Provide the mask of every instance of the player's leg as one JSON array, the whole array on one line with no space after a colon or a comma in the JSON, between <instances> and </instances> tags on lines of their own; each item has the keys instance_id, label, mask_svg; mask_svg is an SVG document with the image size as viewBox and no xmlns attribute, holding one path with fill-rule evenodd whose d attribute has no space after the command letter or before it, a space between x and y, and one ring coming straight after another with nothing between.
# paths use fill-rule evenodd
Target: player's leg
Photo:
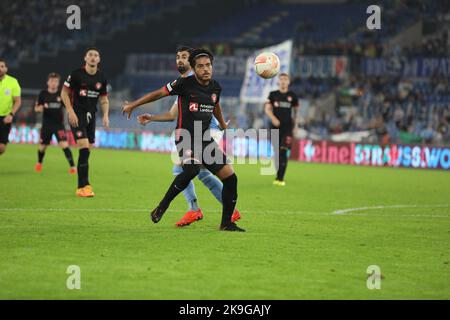
<instances>
[{"instance_id":1,"label":"player's leg","mask_svg":"<svg viewBox=\"0 0 450 320\"><path fill-rule=\"evenodd\" d=\"M94 195L89 183L89 165L90 147L87 121L86 118L86 114L77 114L79 123L79 127L71 127L72 132L79 150L79 154L77 166L78 180L78 185L76 195L80 197L93 197Z\"/></svg>"},{"instance_id":2,"label":"player's leg","mask_svg":"<svg viewBox=\"0 0 450 320\"><path fill-rule=\"evenodd\" d=\"M219 179L213 175L210 171L203 167L202 167L198 175L198 179L207 187L216 199L220 202L222 202L222 193L223 185Z\"/></svg>"},{"instance_id":3,"label":"player's leg","mask_svg":"<svg viewBox=\"0 0 450 320\"><path fill-rule=\"evenodd\" d=\"M165 212L168 208L172 200L180 193L186 188L193 178L198 175L200 169L200 165L198 160L190 159L186 159L184 162L182 167L183 171L176 176L166 193L164 197L157 207L151 213L151 218L154 223L159 222Z\"/></svg>"},{"instance_id":4,"label":"player's leg","mask_svg":"<svg viewBox=\"0 0 450 320\"><path fill-rule=\"evenodd\" d=\"M287 166L287 157L288 149L283 147L284 148L280 148L279 157L279 167L277 173L277 180L281 182L285 181L284 180L284 177Z\"/></svg>"},{"instance_id":5,"label":"player's leg","mask_svg":"<svg viewBox=\"0 0 450 320\"><path fill-rule=\"evenodd\" d=\"M38 160L35 166L35 171L37 172L41 172L42 170L42 166L45 155L46 150L51 141L51 140L53 133L52 128L48 127L50 126L43 125L41 128L40 133L40 139L39 143L37 157L38 155Z\"/></svg>"},{"instance_id":6,"label":"player's leg","mask_svg":"<svg viewBox=\"0 0 450 320\"><path fill-rule=\"evenodd\" d=\"M223 184L222 197L222 217L220 229L223 231L246 231L243 229L238 227L232 220L232 216L235 209L236 204L238 195L237 192L237 188L238 180L233 168L230 164L226 164L216 172L217 177L221 180Z\"/></svg>"},{"instance_id":7,"label":"player's leg","mask_svg":"<svg viewBox=\"0 0 450 320\"><path fill-rule=\"evenodd\" d=\"M188 209L193 211L197 211L199 209L198 205L197 196L195 191L195 187L193 182L191 181L186 188L182 192L188 204ZM173 173L175 177L176 176L183 172L182 166L180 165L174 165L173 169Z\"/></svg>"},{"instance_id":8,"label":"player's leg","mask_svg":"<svg viewBox=\"0 0 450 320\"><path fill-rule=\"evenodd\" d=\"M6 151L7 145L9 141L9 139L8 139L11 127L11 124L5 124L4 121L4 117L0 117L0 155L4 154Z\"/></svg>"},{"instance_id":9,"label":"player's leg","mask_svg":"<svg viewBox=\"0 0 450 320\"><path fill-rule=\"evenodd\" d=\"M35 171L37 172L41 172L42 170L42 165L45 155L46 150L48 146L48 145L41 142L38 147L38 160L35 166ZM42 139L41 140L42 142Z\"/></svg>"},{"instance_id":10,"label":"player's leg","mask_svg":"<svg viewBox=\"0 0 450 320\"><path fill-rule=\"evenodd\" d=\"M198 179L206 186L218 201L222 204L223 204L222 200L222 196L223 186L222 182L207 169L203 167L202 167L198 175ZM232 216L232 222L235 222L241 218L240 212L236 209L235 209Z\"/></svg>"},{"instance_id":11,"label":"player's leg","mask_svg":"<svg viewBox=\"0 0 450 320\"><path fill-rule=\"evenodd\" d=\"M194 222L203 219L203 214L201 210L198 206L197 198L193 181L191 180L186 188L182 192L188 204L189 209L179 221L177 221L176 226L181 227L189 225ZM173 174L176 176L182 172L183 170L181 165L174 165L173 170Z\"/></svg>"},{"instance_id":12,"label":"player's leg","mask_svg":"<svg viewBox=\"0 0 450 320\"><path fill-rule=\"evenodd\" d=\"M280 183L277 185L284 186L285 184L284 179L288 163L288 154L291 146L292 140L292 136L289 134L283 134L280 146L279 157L279 166L277 174L277 179Z\"/></svg>"},{"instance_id":13,"label":"player's leg","mask_svg":"<svg viewBox=\"0 0 450 320\"><path fill-rule=\"evenodd\" d=\"M67 136L64 127L59 127L56 133L56 135L59 146L62 150L65 156L65 157L69 164L70 168L69 173L74 174L77 172L76 169L74 162L72 153L69 147L69 144L67 140Z\"/></svg>"}]
</instances>

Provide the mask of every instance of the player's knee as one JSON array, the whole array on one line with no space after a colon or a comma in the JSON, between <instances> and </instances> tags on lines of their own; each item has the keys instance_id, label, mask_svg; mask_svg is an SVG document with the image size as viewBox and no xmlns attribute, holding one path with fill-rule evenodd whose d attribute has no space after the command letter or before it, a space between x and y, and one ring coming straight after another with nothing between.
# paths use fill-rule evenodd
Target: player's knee
<instances>
[{"instance_id":1,"label":"player's knee","mask_svg":"<svg viewBox=\"0 0 450 320\"><path fill-rule=\"evenodd\" d=\"M176 175L181 174L179 173L183 172L183 168L179 165L174 165L173 170L173 174Z\"/></svg>"},{"instance_id":2,"label":"player's knee","mask_svg":"<svg viewBox=\"0 0 450 320\"><path fill-rule=\"evenodd\" d=\"M203 180L213 176L211 172L207 169L205 168L201 168L199 172L198 177L201 180Z\"/></svg>"},{"instance_id":3,"label":"player's knee","mask_svg":"<svg viewBox=\"0 0 450 320\"><path fill-rule=\"evenodd\" d=\"M187 163L182 166L183 172L185 172L188 176L188 177L192 179L199 174L200 170L200 164L194 163Z\"/></svg>"}]
</instances>

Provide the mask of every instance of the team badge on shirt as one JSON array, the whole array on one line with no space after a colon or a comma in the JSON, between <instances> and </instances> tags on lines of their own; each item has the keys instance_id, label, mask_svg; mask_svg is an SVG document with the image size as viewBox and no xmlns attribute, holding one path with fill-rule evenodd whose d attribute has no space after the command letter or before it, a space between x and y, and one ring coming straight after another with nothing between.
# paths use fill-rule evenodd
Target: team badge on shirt
<instances>
[{"instance_id":1,"label":"team badge on shirt","mask_svg":"<svg viewBox=\"0 0 450 320\"><path fill-rule=\"evenodd\" d=\"M7 88L6 90L5 88L5 95L7 95L7 96L11 94L11 90Z\"/></svg>"},{"instance_id":2,"label":"team badge on shirt","mask_svg":"<svg viewBox=\"0 0 450 320\"><path fill-rule=\"evenodd\" d=\"M214 104L215 102L216 104L217 99L217 95L213 93L211 96L211 98Z\"/></svg>"},{"instance_id":3,"label":"team badge on shirt","mask_svg":"<svg viewBox=\"0 0 450 320\"><path fill-rule=\"evenodd\" d=\"M102 88L102 84L99 82L97 82L95 86L97 90L100 90Z\"/></svg>"},{"instance_id":4,"label":"team badge on shirt","mask_svg":"<svg viewBox=\"0 0 450 320\"><path fill-rule=\"evenodd\" d=\"M197 112L198 110L198 104L196 103L190 103L189 106L189 110L192 112Z\"/></svg>"},{"instance_id":5,"label":"team badge on shirt","mask_svg":"<svg viewBox=\"0 0 450 320\"><path fill-rule=\"evenodd\" d=\"M80 96L85 97L87 96L87 90L85 89L81 89L79 93Z\"/></svg>"},{"instance_id":6,"label":"team badge on shirt","mask_svg":"<svg viewBox=\"0 0 450 320\"><path fill-rule=\"evenodd\" d=\"M287 97L288 102L292 102L292 97L290 96Z\"/></svg>"}]
</instances>

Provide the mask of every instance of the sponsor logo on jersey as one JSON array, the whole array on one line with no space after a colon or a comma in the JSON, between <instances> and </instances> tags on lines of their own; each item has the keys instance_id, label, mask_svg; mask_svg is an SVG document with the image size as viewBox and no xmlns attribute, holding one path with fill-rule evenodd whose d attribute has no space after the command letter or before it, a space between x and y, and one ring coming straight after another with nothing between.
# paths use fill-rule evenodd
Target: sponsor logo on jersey
<instances>
[{"instance_id":1,"label":"sponsor logo on jersey","mask_svg":"<svg viewBox=\"0 0 450 320\"><path fill-rule=\"evenodd\" d=\"M95 84L95 88L98 90L100 90L102 87L102 83L98 82Z\"/></svg>"},{"instance_id":2,"label":"sponsor logo on jersey","mask_svg":"<svg viewBox=\"0 0 450 320\"><path fill-rule=\"evenodd\" d=\"M189 110L192 112L197 112L199 107L197 103L190 103L189 106Z\"/></svg>"}]
</instances>

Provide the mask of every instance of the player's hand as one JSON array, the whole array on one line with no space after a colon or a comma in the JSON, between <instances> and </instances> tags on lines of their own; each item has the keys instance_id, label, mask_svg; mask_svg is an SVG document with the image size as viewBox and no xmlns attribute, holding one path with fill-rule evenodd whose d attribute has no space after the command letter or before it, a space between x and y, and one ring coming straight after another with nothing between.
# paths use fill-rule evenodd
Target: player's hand
<instances>
[{"instance_id":1,"label":"player's hand","mask_svg":"<svg viewBox=\"0 0 450 320\"><path fill-rule=\"evenodd\" d=\"M5 116L4 120L3 120L5 124L11 124L13 120L13 116L12 115L8 115L6 116Z\"/></svg>"},{"instance_id":2,"label":"player's hand","mask_svg":"<svg viewBox=\"0 0 450 320\"><path fill-rule=\"evenodd\" d=\"M48 109L49 107L48 103L45 103L44 106L45 109Z\"/></svg>"},{"instance_id":3,"label":"player's hand","mask_svg":"<svg viewBox=\"0 0 450 320\"><path fill-rule=\"evenodd\" d=\"M280 125L280 121L277 119L273 119L272 122L273 126L278 128Z\"/></svg>"},{"instance_id":4,"label":"player's hand","mask_svg":"<svg viewBox=\"0 0 450 320\"><path fill-rule=\"evenodd\" d=\"M127 101L125 101L122 107L122 112L124 115L127 114L127 119L130 120L133 109L134 109L132 105Z\"/></svg>"},{"instance_id":5,"label":"player's hand","mask_svg":"<svg viewBox=\"0 0 450 320\"><path fill-rule=\"evenodd\" d=\"M142 125L145 125L151 122L152 120L152 115L147 113L146 114L138 115L137 118L138 123Z\"/></svg>"},{"instance_id":6,"label":"player's hand","mask_svg":"<svg viewBox=\"0 0 450 320\"><path fill-rule=\"evenodd\" d=\"M231 120L229 120L225 122L225 126L224 129L221 125L221 130L223 131L227 129L228 129L229 124Z\"/></svg>"},{"instance_id":7,"label":"player's hand","mask_svg":"<svg viewBox=\"0 0 450 320\"><path fill-rule=\"evenodd\" d=\"M103 127L105 128L109 128L109 119L108 115L104 115L103 118L102 123L103 121Z\"/></svg>"},{"instance_id":8,"label":"player's hand","mask_svg":"<svg viewBox=\"0 0 450 320\"><path fill-rule=\"evenodd\" d=\"M71 126L75 128L78 127L78 118L74 111L70 112L69 111L68 117L69 115L69 122Z\"/></svg>"}]
</instances>

